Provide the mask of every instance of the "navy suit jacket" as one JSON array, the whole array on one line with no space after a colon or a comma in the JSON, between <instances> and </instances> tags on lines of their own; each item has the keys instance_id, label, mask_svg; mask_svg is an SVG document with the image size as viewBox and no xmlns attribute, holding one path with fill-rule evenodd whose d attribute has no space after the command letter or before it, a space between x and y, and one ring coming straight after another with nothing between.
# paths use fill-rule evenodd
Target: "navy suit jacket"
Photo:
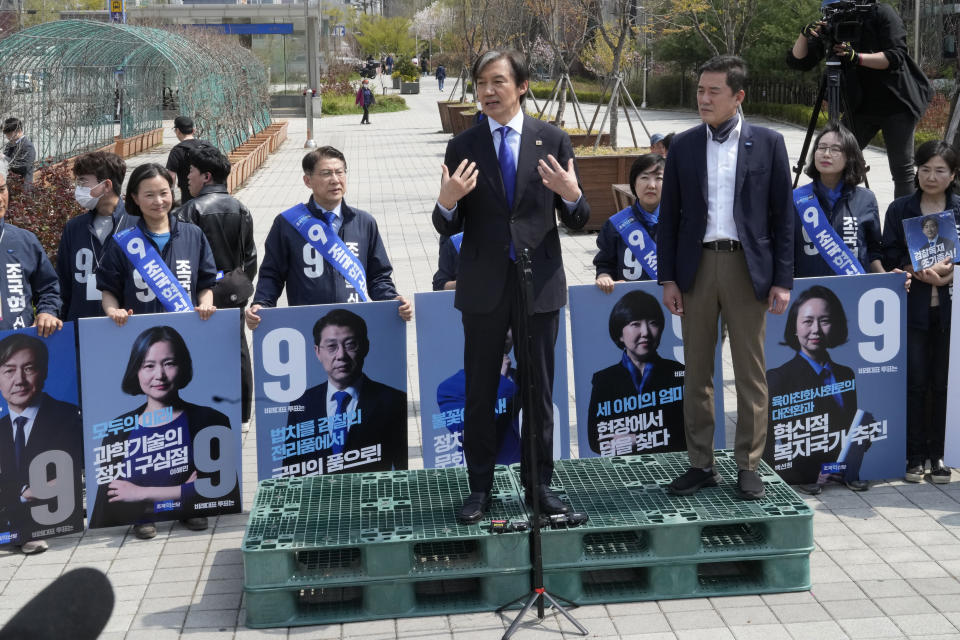
<instances>
[{"instance_id":1,"label":"navy suit jacket","mask_svg":"<svg viewBox=\"0 0 960 640\"><path fill-rule=\"evenodd\" d=\"M534 308L537 313L556 311L566 303L566 284L556 217L558 213L562 222L571 229L579 229L587 223L590 211L584 195L571 212L560 197L544 186L537 170L538 161L551 153L565 169L573 153L569 136L559 128L525 115L517 163L516 183L513 208L508 207L489 123L484 121L453 138L447 145L444 162L452 174L463 159L476 161L479 172L476 188L460 200L449 222L435 206L432 219L439 234L450 236L463 230L455 303L456 308L469 313L489 313L501 299L510 267L509 246L512 241L518 253L526 247L531 251L534 286Z\"/></svg>"},{"instance_id":2,"label":"navy suit jacket","mask_svg":"<svg viewBox=\"0 0 960 640\"><path fill-rule=\"evenodd\" d=\"M733 214L757 299L766 299L772 285L790 289L793 283L794 239L792 188L788 158L783 138L779 133L763 127L753 126L743 119L739 141ZM659 282L675 281L681 291L688 291L693 285L699 264L707 221L708 190L706 160L707 126L702 124L675 135L665 167L657 240Z\"/></svg>"},{"instance_id":3,"label":"navy suit jacket","mask_svg":"<svg viewBox=\"0 0 960 640\"><path fill-rule=\"evenodd\" d=\"M344 471L387 471L395 469L407 469L408 464L407 447L407 397L405 392L373 380L364 374L358 400L357 408L361 413L361 422L349 427L342 451L359 450L370 446L381 445L381 460ZM288 413L288 424L295 424L302 420L328 417L326 399L328 382L326 381L305 391L302 397L290 404L304 406L304 412ZM285 465L331 455L332 449L328 448L309 454L286 457L282 460Z\"/></svg>"}]
</instances>

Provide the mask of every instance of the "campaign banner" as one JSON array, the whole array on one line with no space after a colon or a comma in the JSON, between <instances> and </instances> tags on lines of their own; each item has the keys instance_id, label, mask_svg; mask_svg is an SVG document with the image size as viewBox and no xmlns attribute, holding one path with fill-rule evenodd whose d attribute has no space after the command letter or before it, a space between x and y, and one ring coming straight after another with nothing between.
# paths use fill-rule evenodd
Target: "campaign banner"
<instances>
[{"instance_id":1,"label":"campaign banner","mask_svg":"<svg viewBox=\"0 0 960 640\"><path fill-rule=\"evenodd\" d=\"M219 309L205 322L195 312L132 315L121 328L108 318L86 318L79 321L84 444L89 527L96 528L241 512L240 351L241 318L239 309Z\"/></svg>"},{"instance_id":2,"label":"campaign banner","mask_svg":"<svg viewBox=\"0 0 960 640\"><path fill-rule=\"evenodd\" d=\"M464 339L460 311L454 307L454 291L415 293L415 301L423 456L424 468L440 468L465 465L462 446L464 418L465 380L463 365ZM520 461L521 454L520 441L522 410L520 401L522 390L517 383L517 361L511 336L506 344L495 412L495 421L500 442L496 460L498 464L512 464ZM553 393L554 459L570 458L570 437L567 387L565 309L560 310L558 336L554 353L555 363Z\"/></svg>"},{"instance_id":3,"label":"campaign banner","mask_svg":"<svg viewBox=\"0 0 960 640\"><path fill-rule=\"evenodd\" d=\"M956 363L953 367L948 367L946 421L944 459L945 464L952 467L960 466L960 365L956 364L960 362L960 300L960 296L952 295L952 303L949 363ZM955 266L953 283L954 287L960 277L960 266Z\"/></svg>"},{"instance_id":4,"label":"campaign banner","mask_svg":"<svg viewBox=\"0 0 960 640\"><path fill-rule=\"evenodd\" d=\"M935 264L949 258L956 261L958 236L953 210L903 219L904 232L913 268L917 271L931 267Z\"/></svg>"},{"instance_id":5,"label":"campaign banner","mask_svg":"<svg viewBox=\"0 0 960 640\"><path fill-rule=\"evenodd\" d=\"M0 331L0 544L22 544L29 541L77 532L83 529L82 487L81 476L83 462L74 323L68 322L47 338L39 338L35 328Z\"/></svg>"},{"instance_id":6,"label":"campaign banner","mask_svg":"<svg viewBox=\"0 0 960 640\"><path fill-rule=\"evenodd\" d=\"M686 450L683 412L684 358L680 317L672 315L662 303L662 289L655 281L617 283L612 294L605 294L594 285L580 285L569 288L579 454L581 458L666 452ZM717 448L725 447L721 350L719 341L714 363L715 419L714 443Z\"/></svg>"},{"instance_id":7,"label":"campaign banner","mask_svg":"<svg viewBox=\"0 0 960 640\"><path fill-rule=\"evenodd\" d=\"M769 426L763 459L788 482L794 484L822 484L828 481L872 480L901 476L905 465L906 315L904 274L873 274L795 279L788 312L781 315L768 314L765 344L769 398Z\"/></svg>"},{"instance_id":8,"label":"campaign banner","mask_svg":"<svg viewBox=\"0 0 960 640\"><path fill-rule=\"evenodd\" d=\"M258 473L259 479L407 469L406 325L398 315L399 302L385 301L261 309L261 324L253 331Z\"/></svg>"}]
</instances>

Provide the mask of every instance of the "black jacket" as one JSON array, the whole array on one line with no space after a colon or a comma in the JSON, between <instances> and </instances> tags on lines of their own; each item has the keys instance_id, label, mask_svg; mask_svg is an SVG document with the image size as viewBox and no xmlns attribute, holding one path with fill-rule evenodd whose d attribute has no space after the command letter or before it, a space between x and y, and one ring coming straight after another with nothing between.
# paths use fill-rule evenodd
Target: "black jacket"
<instances>
[{"instance_id":1,"label":"black jacket","mask_svg":"<svg viewBox=\"0 0 960 640\"><path fill-rule=\"evenodd\" d=\"M32 233L0 219L0 305L1 316L0 330L23 328L31 326L35 319L34 312L58 316L61 308L60 290L58 277L37 237Z\"/></svg>"},{"instance_id":2,"label":"black jacket","mask_svg":"<svg viewBox=\"0 0 960 640\"><path fill-rule=\"evenodd\" d=\"M854 112L881 109L888 112L907 110L919 121L933 96L933 89L929 81L913 59L908 55L905 26L892 7L878 2L872 14L861 20L861 37L853 46L860 53L882 52L889 61L888 69L878 70L844 64L843 69L848 107ZM802 71L814 68L825 55L824 45L821 39L808 39L808 56L801 59L795 58L789 49L786 55L787 67Z\"/></svg>"},{"instance_id":3,"label":"black jacket","mask_svg":"<svg viewBox=\"0 0 960 640\"><path fill-rule=\"evenodd\" d=\"M217 269L225 274L240 266L251 281L255 279L257 271L257 254L253 231L253 221L249 210L238 200L229 194L225 184L207 184L199 194L180 207L176 212L178 220L199 226L209 242Z\"/></svg>"}]
</instances>

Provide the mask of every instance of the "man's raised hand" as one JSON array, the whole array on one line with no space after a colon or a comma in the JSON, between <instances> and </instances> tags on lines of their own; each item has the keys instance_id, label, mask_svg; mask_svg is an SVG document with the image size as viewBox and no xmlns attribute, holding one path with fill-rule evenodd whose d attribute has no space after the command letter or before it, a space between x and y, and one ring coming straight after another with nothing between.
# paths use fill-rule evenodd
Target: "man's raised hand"
<instances>
[{"instance_id":1,"label":"man's raised hand","mask_svg":"<svg viewBox=\"0 0 960 640\"><path fill-rule=\"evenodd\" d=\"M437 201L444 209L451 210L457 205L458 201L473 190L477 183L478 170L475 162L464 159L451 175L446 165L442 165L441 189Z\"/></svg>"}]
</instances>

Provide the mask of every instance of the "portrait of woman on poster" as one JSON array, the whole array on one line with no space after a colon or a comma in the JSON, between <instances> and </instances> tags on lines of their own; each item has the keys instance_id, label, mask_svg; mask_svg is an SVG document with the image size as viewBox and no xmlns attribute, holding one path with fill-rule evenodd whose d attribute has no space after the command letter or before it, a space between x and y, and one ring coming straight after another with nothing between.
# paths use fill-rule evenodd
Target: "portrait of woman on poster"
<instances>
[{"instance_id":1,"label":"portrait of woman on poster","mask_svg":"<svg viewBox=\"0 0 960 640\"><path fill-rule=\"evenodd\" d=\"M767 378L771 413L774 408L773 401L774 397L856 380L854 370L833 361L828 350L846 343L848 336L848 323L841 301L831 289L817 285L802 292L791 304L785 325L782 344L795 350L795 356L782 365L767 371ZM842 434L847 433L857 412L857 395L854 383L842 392L812 399L813 410L796 419L783 420L792 423L797 419L828 414L828 435L826 443L842 442ZM808 493L819 493L817 482L823 463L837 462L842 449L842 443L825 451L812 451L802 459L794 459L790 474L803 479L798 485ZM763 457L772 467L783 462L775 459L774 425L781 421L771 420ZM859 480L859 464L856 469L849 468L841 479L853 490L865 490L869 485ZM841 434L839 439L831 434Z\"/></svg>"},{"instance_id":2,"label":"portrait of woman on poster","mask_svg":"<svg viewBox=\"0 0 960 640\"><path fill-rule=\"evenodd\" d=\"M614 455L613 451L602 451L599 429L599 422L639 415L650 416L662 410L662 428L667 430L669 437L665 445L653 448L641 448L636 438L641 432L630 432L630 445L625 442L626 435L603 439L616 441L615 455L686 450L682 403L680 398L661 404L660 391L678 387L682 390L684 366L678 362L661 357L658 352L665 325L665 318L661 302L652 295L643 291L630 291L617 301L610 313L608 327L610 338L622 353L618 363L594 373L588 413L588 440L592 451L602 455ZM657 400L650 407L626 409L628 399L635 399L652 392ZM609 415L598 415L604 402L610 404ZM656 431L661 427L652 426L642 431ZM619 400L623 410L615 411Z\"/></svg>"},{"instance_id":3,"label":"portrait of woman on poster","mask_svg":"<svg viewBox=\"0 0 960 640\"><path fill-rule=\"evenodd\" d=\"M230 422L224 414L211 408L187 402L180 397L180 390L190 384L194 371L190 353L181 335L170 326L157 326L144 331L134 340L121 385L122 392L131 396L144 395L147 402L120 416L116 421L123 425L134 419L137 426L132 430L107 436L101 444L106 446L155 434L163 434L164 446L148 455L156 460L158 452L168 455L176 449L187 452L174 463L161 465L154 463L142 471L137 470L137 458L143 454L141 446L131 458L129 479L116 479L107 484L99 486L90 525L98 527L132 524L139 526L157 521L196 516L193 506L198 497L194 485L198 478L212 478L215 474L199 472L195 462L194 437L207 426L218 425L230 428ZM159 514L155 508L157 504L180 502L180 507ZM239 484L235 481L233 491L222 499L232 499L239 505ZM226 452L210 451L210 459L217 460ZM218 485L228 481L222 478L213 478Z\"/></svg>"}]
</instances>

